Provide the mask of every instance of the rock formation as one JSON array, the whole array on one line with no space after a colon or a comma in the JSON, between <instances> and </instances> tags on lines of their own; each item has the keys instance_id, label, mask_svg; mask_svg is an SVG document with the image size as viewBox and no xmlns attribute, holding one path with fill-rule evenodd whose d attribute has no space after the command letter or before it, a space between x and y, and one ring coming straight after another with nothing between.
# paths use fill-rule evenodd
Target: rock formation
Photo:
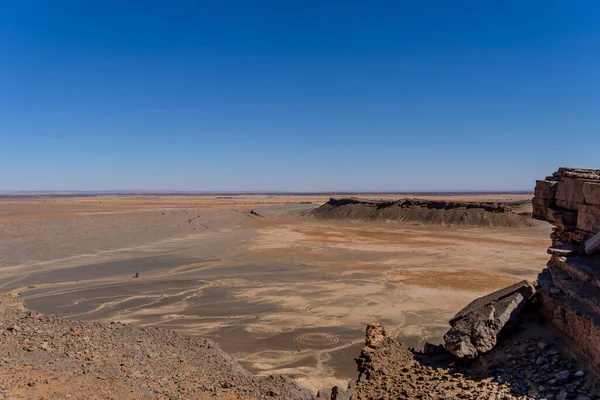
<instances>
[{"instance_id":1,"label":"rock formation","mask_svg":"<svg viewBox=\"0 0 600 400\"><path fill-rule=\"evenodd\" d=\"M452 328L444 335L445 348L457 357L468 359L476 357L491 350L496 344L499 335L515 321L515 317L521 312L527 302L535 292L534 286L525 280L509 287L500 290L483 297L476 299L459 312L450 322Z\"/></svg>"},{"instance_id":2,"label":"rock formation","mask_svg":"<svg viewBox=\"0 0 600 400\"><path fill-rule=\"evenodd\" d=\"M544 326L536 321L528 324L502 343L470 364L455 363L452 355L437 352L433 355L412 351L396 340L389 337L381 325L367 325L365 345L356 361L358 365L359 375L357 380L349 385L347 393L342 392L345 397L334 397L333 392L324 392L320 398L343 399L350 395L350 399L447 399L496 400L563 399L590 400L599 398L599 382L590 374L579 367L568 351L564 352L564 339L551 329L539 329ZM527 309L521 316L526 320L537 316ZM542 341L541 333L545 334Z\"/></svg>"},{"instance_id":3,"label":"rock formation","mask_svg":"<svg viewBox=\"0 0 600 400\"><path fill-rule=\"evenodd\" d=\"M524 204L520 202L497 203L493 202L462 202L413 199L408 198L390 201L384 200L369 200L353 198L331 198L327 203L310 212L311 217L322 219L344 219L355 220L359 219L372 220L388 220L428 224L444 224L474 226L515 227L527 226L531 225L532 221L528 213L519 213L518 209Z\"/></svg>"},{"instance_id":4,"label":"rock formation","mask_svg":"<svg viewBox=\"0 0 600 400\"><path fill-rule=\"evenodd\" d=\"M537 181L533 203L533 216L538 219L547 221L554 225L551 236L552 244L548 251L551 256L547 266L538 277L541 310L554 326L569 337L574 345L580 348L596 365L600 366L600 213L600 170L595 170L560 168L557 172L543 180Z\"/></svg>"},{"instance_id":5,"label":"rock formation","mask_svg":"<svg viewBox=\"0 0 600 400\"><path fill-rule=\"evenodd\" d=\"M400 343L388 337L380 325L368 325L365 346L357 360L359 375L357 381L349 386L349 392L355 399L389 398L450 399L572 399L583 400L600 399L600 380L596 377L600 366L600 170L571 169L561 168L551 176L537 182L533 204L533 218L553 223L552 244L547 252L552 256L546 267L539 275L537 287L524 281L475 300L457 314L449 323L453 326L444 337L448 353L440 352L440 347L428 344L422 353L411 351ZM329 208L353 204L375 208L402 207L402 204L366 203L356 200L331 200ZM498 342L498 338L513 323L519 329L511 330L511 337ZM455 357L469 359L469 363L457 363ZM528 300L537 306L523 309ZM357 211L345 211L348 216Z\"/></svg>"}]
</instances>

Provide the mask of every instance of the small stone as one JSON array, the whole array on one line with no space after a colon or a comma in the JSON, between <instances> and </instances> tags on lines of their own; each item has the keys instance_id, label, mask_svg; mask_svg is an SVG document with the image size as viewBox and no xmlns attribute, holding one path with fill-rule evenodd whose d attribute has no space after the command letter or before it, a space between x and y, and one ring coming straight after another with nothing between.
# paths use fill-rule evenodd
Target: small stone
<instances>
[{"instance_id":1,"label":"small stone","mask_svg":"<svg viewBox=\"0 0 600 400\"><path fill-rule=\"evenodd\" d=\"M543 351L547 346L547 344L543 342L538 342L537 345L538 348Z\"/></svg>"},{"instance_id":2,"label":"small stone","mask_svg":"<svg viewBox=\"0 0 600 400\"><path fill-rule=\"evenodd\" d=\"M555 399L558 400L566 400L568 396L568 395L567 391L563 390L562 390L556 395Z\"/></svg>"},{"instance_id":3,"label":"small stone","mask_svg":"<svg viewBox=\"0 0 600 400\"><path fill-rule=\"evenodd\" d=\"M567 370L559 372L556 376L556 380L560 383L564 383L568 381L570 375L570 371L568 370Z\"/></svg>"},{"instance_id":4,"label":"small stone","mask_svg":"<svg viewBox=\"0 0 600 400\"><path fill-rule=\"evenodd\" d=\"M536 359L535 364L537 365L541 365L545 360L546 359L542 356L540 356Z\"/></svg>"},{"instance_id":5,"label":"small stone","mask_svg":"<svg viewBox=\"0 0 600 400\"><path fill-rule=\"evenodd\" d=\"M585 372L580 370L576 372L575 372L574 376L577 378L580 378L584 376L585 374Z\"/></svg>"}]
</instances>

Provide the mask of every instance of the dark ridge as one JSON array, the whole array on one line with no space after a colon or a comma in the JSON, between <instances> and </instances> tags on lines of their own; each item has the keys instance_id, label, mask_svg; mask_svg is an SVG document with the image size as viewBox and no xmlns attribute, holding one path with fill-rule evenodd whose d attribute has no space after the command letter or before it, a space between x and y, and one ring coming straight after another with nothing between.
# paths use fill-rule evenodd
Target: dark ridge
<instances>
[{"instance_id":1,"label":"dark ridge","mask_svg":"<svg viewBox=\"0 0 600 400\"><path fill-rule=\"evenodd\" d=\"M308 214L318 219L377 220L389 220L428 224L481 226L500 227L511 227L532 226L532 219L527 215L520 215L517 211L521 206L528 205L531 201L499 202L468 202L429 200L406 198L395 200L371 200L355 198L332 198L326 203Z\"/></svg>"}]
</instances>

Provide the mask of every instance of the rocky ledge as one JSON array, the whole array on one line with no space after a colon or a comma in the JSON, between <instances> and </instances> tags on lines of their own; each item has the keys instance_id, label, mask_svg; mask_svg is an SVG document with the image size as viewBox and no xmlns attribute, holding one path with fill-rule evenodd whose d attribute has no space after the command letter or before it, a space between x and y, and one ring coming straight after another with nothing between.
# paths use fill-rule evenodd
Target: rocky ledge
<instances>
[{"instance_id":1,"label":"rocky ledge","mask_svg":"<svg viewBox=\"0 0 600 400\"><path fill-rule=\"evenodd\" d=\"M551 257L546 267L538 277L539 293L543 312L556 328L565 333L578 348L600 368L600 170L560 168L557 172L543 180L537 181L533 203L533 216L538 219L547 221L554 225L551 236L552 244L548 250Z\"/></svg>"}]
</instances>

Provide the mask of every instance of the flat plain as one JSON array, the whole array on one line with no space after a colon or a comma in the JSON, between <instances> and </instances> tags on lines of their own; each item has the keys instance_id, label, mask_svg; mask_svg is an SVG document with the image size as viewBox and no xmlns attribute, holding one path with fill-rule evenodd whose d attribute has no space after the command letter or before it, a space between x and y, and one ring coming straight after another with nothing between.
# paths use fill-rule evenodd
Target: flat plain
<instances>
[{"instance_id":1,"label":"flat plain","mask_svg":"<svg viewBox=\"0 0 600 400\"><path fill-rule=\"evenodd\" d=\"M251 371L259 375L286 374L309 389L345 385L356 378L354 359L361 350L366 323L383 322L388 332L410 346L421 347L425 342L440 343L451 316L473 299L523 279L534 280L547 259L549 225L532 221L532 226L515 228L472 227L379 221L331 221L311 218L308 212L328 200L328 195L247 195L191 196L113 196L0 198L0 291L20 293L30 309L72 318L102 322L119 321L140 326L157 326L213 339ZM472 201L518 201L530 199L530 194L448 194L417 197L441 200ZM359 195L370 198L397 199L402 195Z\"/></svg>"}]
</instances>

